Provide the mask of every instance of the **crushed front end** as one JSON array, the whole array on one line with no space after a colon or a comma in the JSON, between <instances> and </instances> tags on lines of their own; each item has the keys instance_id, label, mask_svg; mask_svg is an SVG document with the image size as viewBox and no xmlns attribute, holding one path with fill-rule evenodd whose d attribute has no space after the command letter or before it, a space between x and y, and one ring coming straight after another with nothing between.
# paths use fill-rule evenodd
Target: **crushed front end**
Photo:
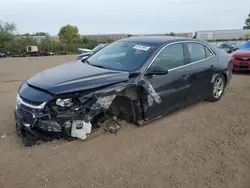
<instances>
[{"instance_id":1,"label":"crushed front end","mask_svg":"<svg viewBox=\"0 0 250 188\"><path fill-rule=\"evenodd\" d=\"M17 133L22 139L23 143L27 146L34 145L38 140L47 141L63 138L68 139L72 139L76 138L85 139L92 129L96 128L97 124L95 122L96 118L104 117L112 102L118 93L123 87L119 86L120 89L100 89L97 91L89 90L85 92L77 92L64 95L54 95L38 88L35 88L25 83L21 87L17 96L17 103L14 112L16 123L16 129Z\"/></svg>"},{"instance_id":2,"label":"crushed front end","mask_svg":"<svg viewBox=\"0 0 250 188\"><path fill-rule=\"evenodd\" d=\"M77 138L84 140L91 133L93 129L103 127L105 131L109 131L115 134L119 129L119 124L116 120L117 117L128 122L132 122L135 124L141 125L145 122L144 111L155 103L159 103L162 101L149 82L141 81L136 85L132 83L122 82L90 89L68 93L58 94L51 93L46 90L36 87L25 82L22 84L17 95L16 107L14 111L15 116L17 133L22 139L24 145L29 146L36 144L39 141L50 141L63 138L69 140ZM109 122L113 119L113 123Z\"/></svg>"}]
</instances>

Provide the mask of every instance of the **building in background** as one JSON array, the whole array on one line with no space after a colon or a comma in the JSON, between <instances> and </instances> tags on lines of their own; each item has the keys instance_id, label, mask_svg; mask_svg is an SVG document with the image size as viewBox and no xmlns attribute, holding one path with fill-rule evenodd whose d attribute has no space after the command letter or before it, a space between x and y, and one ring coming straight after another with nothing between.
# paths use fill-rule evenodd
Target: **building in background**
<instances>
[{"instance_id":1,"label":"building in background","mask_svg":"<svg viewBox=\"0 0 250 188\"><path fill-rule=\"evenodd\" d=\"M122 33L123 34L99 34L85 35L81 35L81 37L85 37L89 39L90 40L107 41L113 41L118 40L124 38L126 38L130 36L164 36L167 34L148 34L134 35ZM191 32L187 33L173 33L177 36L182 37L187 37L191 38L193 37L193 33ZM29 37L34 39L39 43L43 38L44 40L45 36L35 36L31 35L27 37ZM51 41L56 41L56 42L60 41L60 39L58 35L50 35L49 37Z\"/></svg>"},{"instance_id":2,"label":"building in background","mask_svg":"<svg viewBox=\"0 0 250 188\"><path fill-rule=\"evenodd\" d=\"M54 35L50 36L51 40L54 41L59 42L60 41L60 37L57 35Z\"/></svg>"},{"instance_id":3,"label":"building in background","mask_svg":"<svg viewBox=\"0 0 250 188\"><path fill-rule=\"evenodd\" d=\"M175 32L176 36L182 37L186 37L191 38L193 37L193 33L191 32L187 32L189 33L176 33Z\"/></svg>"},{"instance_id":4,"label":"building in background","mask_svg":"<svg viewBox=\"0 0 250 188\"><path fill-rule=\"evenodd\" d=\"M196 31L195 35L197 39L202 40L214 41L219 40L249 40L250 38L250 30L236 29L232 30L216 30L200 31Z\"/></svg>"},{"instance_id":5,"label":"building in background","mask_svg":"<svg viewBox=\"0 0 250 188\"><path fill-rule=\"evenodd\" d=\"M41 40L45 38L45 36L28 36L28 37L33 39L38 43L40 43Z\"/></svg>"},{"instance_id":6,"label":"building in background","mask_svg":"<svg viewBox=\"0 0 250 188\"><path fill-rule=\"evenodd\" d=\"M185 37L192 38L193 37L193 33L191 32L187 32L189 33L172 33L176 35L175 36L181 37ZM148 34L134 35L132 36L166 36L166 34L164 33L160 34Z\"/></svg>"},{"instance_id":7,"label":"building in background","mask_svg":"<svg viewBox=\"0 0 250 188\"><path fill-rule=\"evenodd\" d=\"M129 36L163 36L167 35L165 33L159 34L144 34L132 35L123 33L121 34L100 34L86 35L82 35L82 37L86 37L90 40L94 40L105 41L109 40L113 41L128 37ZM193 33L191 32L187 32L189 33L173 33L177 36L182 37L187 37L191 38L193 37Z\"/></svg>"},{"instance_id":8,"label":"building in background","mask_svg":"<svg viewBox=\"0 0 250 188\"><path fill-rule=\"evenodd\" d=\"M31 36L26 36L33 39L38 43L40 43L42 39L43 39L47 36L39 36L29 35ZM55 35L49 35L49 39L52 41L56 41L56 42L60 41L60 40L59 36Z\"/></svg>"},{"instance_id":9,"label":"building in background","mask_svg":"<svg viewBox=\"0 0 250 188\"><path fill-rule=\"evenodd\" d=\"M93 40L104 41L111 40L113 41L118 40L122 38L125 38L126 36L126 34L124 33L122 34L98 34L86 35L82 35L82 37L85 37L89 39L89 40Z\"/></svg>"}]
</instances>

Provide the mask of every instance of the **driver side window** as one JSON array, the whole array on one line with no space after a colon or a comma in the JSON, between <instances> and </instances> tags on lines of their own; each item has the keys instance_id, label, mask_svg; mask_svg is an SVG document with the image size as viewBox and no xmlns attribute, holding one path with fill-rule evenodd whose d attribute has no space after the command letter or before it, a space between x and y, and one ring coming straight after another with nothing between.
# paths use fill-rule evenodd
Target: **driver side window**
<instances>
[{"instance_id":1,"label":"driver side window","mask_svg":"<svg viewBox=\"0 0 250 188\"><path fill-rule=\"evenodd\" d=\"M171 69L176 68L184 65L184 58L183 45L180 43L176 44L175 44L168 46L161 51L157 56L153 62L151 68L158 67L156 68Z\"/></svg>"}]
</instances>

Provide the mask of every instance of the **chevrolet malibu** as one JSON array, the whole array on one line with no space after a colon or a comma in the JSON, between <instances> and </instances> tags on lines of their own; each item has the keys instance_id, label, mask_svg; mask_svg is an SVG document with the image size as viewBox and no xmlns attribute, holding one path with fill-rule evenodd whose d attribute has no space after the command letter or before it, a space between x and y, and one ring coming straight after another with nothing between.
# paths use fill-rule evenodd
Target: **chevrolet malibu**
<instances>
[{"instance_id":1,"label":"chevrolet malibu","mask_svg":"<svg viewBox=\"0 0 250 188\"><path fill-rule=\"evenodd\" d=\"M21 85L17 95L17 103L14 112L15 116L17 133L22 139L23 143L27 146L34 144L39 140L45 141L62 138L69 139L77 138L84 139L95 129L111 119L117 123L117 118L141 125L199 100L218 101L222 96L226 87L231 82L232 62L230 56L223 51L206 43L194 39L171 37L132 37L119 40L102 49L83 62L79 61L64 64L41 72L31 77ZM115 130L111 120L106 130Z\"/></svg>"}]
</instances>

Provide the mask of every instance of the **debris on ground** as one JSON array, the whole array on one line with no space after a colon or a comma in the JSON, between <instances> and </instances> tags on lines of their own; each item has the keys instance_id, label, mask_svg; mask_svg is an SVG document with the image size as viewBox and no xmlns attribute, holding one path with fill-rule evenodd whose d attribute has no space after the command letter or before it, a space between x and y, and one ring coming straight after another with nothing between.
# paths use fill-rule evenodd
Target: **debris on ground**
<instances>
[{"instance_id":1,"label":"debris on ground","mask_svg":"<svg viewBox=\"0 0 250 188\"><path fill-rule=\"evenodd\" d=\"M72 123L71 132L71 136L74 137L78 138L82 140L86 139L88 134L92 133L91 132L92 127L91 123L89 123L79 120L80 121L75 121Z\"/></svg>"},{"instance_id":2,"label":"debris on ground","mask_svg":"<svg viewBox=\"0 0 250 188\"><path fill-rule=\"evenodd\" d=\"M103 129L107 132L118 134L116 133L119 131L120 127L120 125L117 119L117 117L112 117L114 118L110 118L106 120L102 123L99 123L99 126L103 127Z\"/></svg>"},{"instance_id":3,"label":"debris on ground","mask_svg":"<svg viewBox=\"0 0 250 188\"><path fill-rule=\"evenodd\" d=\"M3 139L7 137L4 133L1 137Z\"/></svg>"}]
</instances>

